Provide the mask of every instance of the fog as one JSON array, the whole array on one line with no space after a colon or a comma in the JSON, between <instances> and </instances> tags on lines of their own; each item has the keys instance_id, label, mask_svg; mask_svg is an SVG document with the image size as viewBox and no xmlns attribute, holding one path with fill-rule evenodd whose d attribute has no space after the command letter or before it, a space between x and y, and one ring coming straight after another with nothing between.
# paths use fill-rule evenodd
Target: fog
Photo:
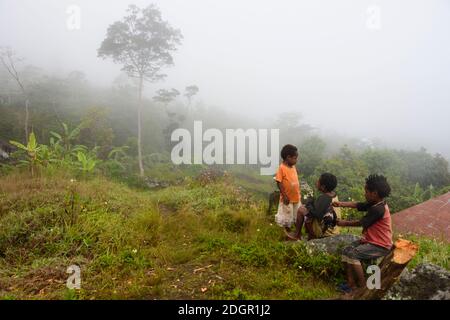
<instances>
[{"instance_id":1,"label":"fog","mask_svg":"<svg viewBox=\"0 0 450 320\"><path fill-rule=\"evenodd\" d=\"M120 66L97 57L97 51L109 25L124 16L127 7L131 2L141 7L155 2L171 25L181 30L184 38L182 44L174 55L174 66L163 71L169 76L163 82L147 84L146 96L151 97L152 91L161 88L183 88L194 83L200 87L199 99L208 105L214 105L257 121L275 119L280 112L297 111L303 115L303 121L316 127L319 131L363 138L378 138L388 145L415 148L422 146L450 157L450 125L450 2L446 0L398 1L365 0L343 1L329 0L325 1L207 0L118 1L0 0L0 45L10 46L29 64L35 65L50 73L59 74L77 70L83 71L91 83L108 87L120 73ZM66 11L69 5L77 5L81 10L80 30L70 30L66 24L69 15Z\"/></svg>"}]
</instances>

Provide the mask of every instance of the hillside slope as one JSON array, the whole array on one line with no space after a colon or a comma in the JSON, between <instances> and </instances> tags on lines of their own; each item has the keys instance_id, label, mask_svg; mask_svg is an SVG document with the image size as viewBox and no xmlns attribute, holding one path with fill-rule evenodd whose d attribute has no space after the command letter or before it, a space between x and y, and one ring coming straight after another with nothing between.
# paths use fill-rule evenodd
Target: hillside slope
<instances>
[{"instance_id":1,"label":"hillside slope","mask_svg":"<svg viewBox=\"0 0 450 320\"><path fill-rule=\"evenodd\" d=\"M340 277L340 264L331 257L309 257L305 250L292 251L292 247L280 241L280 231L265 214L263 206L226 178L215 181L193 181L184 185L151 192L137 191L100 177L82 181L75 181L63 174L31 179L26 175L17 173L0 178L0 297L4 299L104 299L109 298L132 299L249 299L322 299L336 296L334 289L336 277ZM74 264L81 267L81 290L66 289L67 267Z\"/></svg>"}]
</instances>

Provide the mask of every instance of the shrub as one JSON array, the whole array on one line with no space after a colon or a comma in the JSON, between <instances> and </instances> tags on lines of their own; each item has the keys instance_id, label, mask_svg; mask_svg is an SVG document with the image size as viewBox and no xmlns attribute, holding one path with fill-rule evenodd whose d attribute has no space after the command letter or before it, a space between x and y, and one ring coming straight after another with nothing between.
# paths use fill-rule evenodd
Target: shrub
<instances>
[{"instance_id":1,"label":"shrub","mask_svg":"<svg viewBox=\"0 0 450 320\"><path fill-rule=\"evenodd\" d=\"M269 252L262 247L262 246L255 243L252 243L247 245L241 245L235 244L231 247L231 251L236 254L237 254L240 261L242 263L245 265L251 265L259 267L265 266L270 263L270 256Z\"/></svg>"},{"instance_id":2,"label":"shrub","mask_svg":"<svg viewBox=\"0 0 450 320\"><path fill-rule=\"evenodd\" d=\"M342 280L343 272L343 264L342 264L339 256L332 255L322 252L313 252L304 244L295 244L287 247L287 261L296 268L309 272L316 276L323 277L337 281Z\"/></svg>"},{"instance_id":3,"label":"shrub","mask_svg":"<svg viewBox=\"0 0 450 320\"><path fill-rule=\"evenodd\" d=\"M231 232L242 232L248 229L251 222L251 215L247 212L233 212L229 210L224 210L218 214L217 218L219 223L222 227L224 229Z\"/></svg>"}]
</instances>

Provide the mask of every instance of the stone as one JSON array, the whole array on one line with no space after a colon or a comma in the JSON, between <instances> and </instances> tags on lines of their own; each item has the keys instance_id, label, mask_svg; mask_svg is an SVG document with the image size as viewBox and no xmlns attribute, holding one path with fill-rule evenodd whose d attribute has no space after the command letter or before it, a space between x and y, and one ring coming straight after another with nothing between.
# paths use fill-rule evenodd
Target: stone
<instances>
[{"instance_id":1,"label":"stone","mask_svg":"<svg viewBox=\"0 0 450 320\"><path fill-rule=\"evenodd\" d=\"M450 300L450 272L445 269L430 263L424 263L419 265L413 271L404 271L401 275L397 283L392 286L383 299L410 300Z\"/></svg>"},{"instance_id":2,"label":"stone","mask_svg":"<svg viewBox=\"0 0 450 320\"><path fill-rule=\"evenodd\" d=\"M323 238L315 239L306 242L306 246L313 251L325 252L331 254L337 255L341 254L343 248L351 244L351 243L360 239L360 237L354 235L348 234L342 234Z\"/></svg>"}]
</instances>

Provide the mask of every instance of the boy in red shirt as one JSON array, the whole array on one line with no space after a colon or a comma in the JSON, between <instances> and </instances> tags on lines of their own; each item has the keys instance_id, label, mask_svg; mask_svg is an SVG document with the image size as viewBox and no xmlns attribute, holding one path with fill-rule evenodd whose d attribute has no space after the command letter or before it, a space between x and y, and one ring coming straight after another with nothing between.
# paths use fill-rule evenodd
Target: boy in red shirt
<instances>
[{"instance_id":1,"label":"boy in red shirt","mask_svg":"<svg viewBox=\"0 0 450 320\"><path fill-rule=\"evenodd\" d=\"M359 287L364 287L366 283L363 269L360 261L374 259L387 255L393 247L392 236L391 215L387 204L385 198L389 196L391 189L385 177L381 175L371 175L366 179L365 192L366 202L334 202L333 205L337 207L343 207L354 208L360 211L367 211L367 213L361 220L355 221L350 221L338 220L336 225L346 227L359 226L363 227L362 235L361 239L343 249L342 258L346 268L347 278L347 284L342 285L342 290L349 293ZM353 276L356 275L356 280Z\"/></svg>"}]
</instances>

